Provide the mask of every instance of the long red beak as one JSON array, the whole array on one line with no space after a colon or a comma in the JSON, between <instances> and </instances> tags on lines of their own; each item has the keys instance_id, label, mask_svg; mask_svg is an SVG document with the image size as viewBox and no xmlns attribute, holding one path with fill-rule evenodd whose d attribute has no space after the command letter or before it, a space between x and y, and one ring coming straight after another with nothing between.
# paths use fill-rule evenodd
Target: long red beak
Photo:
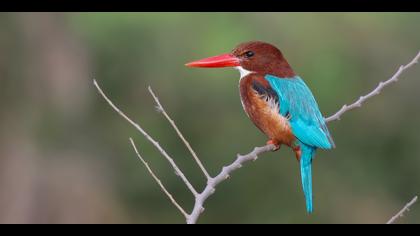
<instances>
[{"instance_id":1,"label":"long red beak","mask_svg":"<svg viewBox=\"0 0 420 236\"><path fill-rule=\"evenodd\" d=\"M231 54L223 54L221 55L215 56L195 61L185 64L186 66L191 67L203 67L210 68L227 67L231 67L240 66L240 62L238 58L237 58Z\"/></svg>"}]
</instances>

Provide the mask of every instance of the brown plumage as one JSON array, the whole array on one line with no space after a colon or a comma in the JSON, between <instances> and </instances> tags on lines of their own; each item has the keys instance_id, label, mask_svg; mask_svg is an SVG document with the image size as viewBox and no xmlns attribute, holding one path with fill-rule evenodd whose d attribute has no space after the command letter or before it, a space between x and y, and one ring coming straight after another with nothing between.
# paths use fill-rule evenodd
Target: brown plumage
<instances>
[{"instance_id":1,"label":"brown plumage","mask_svg":"<svg viewBox=\"0 0 420 236\"><path fill-rule=\"evenodd\" d=\"M291 67L287 61L284 57L281 51L274 46L270 44L258 41L253 41L240 44L232 50L231 54L236 57L240 59L241 66L246 70L263 74L270 74L282 78L290 78L296 75ZM254 54L251 57L247 56L247 52L251 52Z\"/></svg>"},{"instance_id":2,"label":"brown plumage","mask_svg":"<svg viewBox=\"0 0 420 236\"><path fill-rule=\"evenodd\" d=\"M250 119L263 133L267 135L271 142L276 145L285 144L292 147L296 137L293 135L288 119L279 114L278 98L273 96L268 92L270 88L268 83L261 74L256 73L252 73L241 79L239 87L240 89L240 94L244 109ZM256 91L256 85L263 87ZM260 91L265 88L265 91Z\"/></svg>"}]
</instances>

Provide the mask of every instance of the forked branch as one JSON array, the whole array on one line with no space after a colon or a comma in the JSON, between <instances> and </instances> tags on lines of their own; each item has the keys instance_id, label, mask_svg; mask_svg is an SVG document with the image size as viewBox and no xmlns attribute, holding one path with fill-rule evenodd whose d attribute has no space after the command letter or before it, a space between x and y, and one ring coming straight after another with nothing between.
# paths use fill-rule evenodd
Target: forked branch
<instances>
[{"instance_id":1,"label":"forked branch","mask_svg":"<svg viewBox=\"0 0 420 236\"><path fill-rule=\"evenodd\" d=\"M174 169L176 174L180 177L189 189L193 194L196 197L198 193L188 180L183 173L179 168L174 161L160 145L157 141L156 141L139 125L133 121L126 115L116 106L113 103L104 93L97 83L94 79L94 84L97 89L102 96L115 111L126 120L139 131L142 135L146 137L147 140L153 144L168 161Z\"/></svg>"},{"instance_id":2,"label":"forked branch","mask_svg":"<svg viewBox=\"0 0 420 236\"><path fill-rule=\"evenodd\" d=\"M274 145L267 145L260 147L255 147L253 151L245 155L238 155L234 162L224 167L215 177L211 177L198 157L188 142L184 137L172 119L171 119L150 87L149 91L156 102L158 111L162 113L172 126L191 154L197 164L207 179L207 184L203 190L199 192L195 189L173 160L160 145L157 141L156 141L139 125L133 121L116 106L111 101L104 93L94 79L94 85L102 96L114 110L139 131L149 141L153 144L168 161L174 169L176 174L181 178L184 183L194 196L195 200L193 210L188 214L176 201L173 197L167 190L162 183L139 153L132 139L130 138L131 144L140 160L146 167L150 174L159 185L165 194L175 206L184 216L188 224L192 224L196 223L199 217L204 210L204 203L215 191L218 184L229 178L232 172L240 168L244 164L252 160L254 161L262 154L271 151L275 148ZM420 56L420 51L408 64L400 66L397 72L389 79L380 83L376 88L366 95L362 96L352 104L343 106L340 110L333 115L325 119L326 123L337 120L346 112L361 106L365 101L374 96L379 94L385 87L392 83L397 82L401 74L416 63L418 63ZM405 206L399 213L387 222L392 223L406 211L417 200L416 196L412 201Z\"/></svg>"}]
</instances>

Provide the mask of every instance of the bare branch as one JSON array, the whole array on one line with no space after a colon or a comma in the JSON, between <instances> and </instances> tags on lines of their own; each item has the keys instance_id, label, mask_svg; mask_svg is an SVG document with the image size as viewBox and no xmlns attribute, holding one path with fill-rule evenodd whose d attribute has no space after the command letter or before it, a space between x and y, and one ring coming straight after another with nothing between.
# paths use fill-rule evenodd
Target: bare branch
<instances>
[{"instance_id":1,"label":"bare branch","mask_svg":"<svg viewBox=\"0 0 420 236\"><path fill-rule=\"evenodd\" d=\"M407 211L409 211L409 208L417 201L418 197L416 196L408 203L395 215L387 222L387 224L391 224L395 222L398 218L403 216L403 214Z\"/></svg>"},{"instance_id":2,"label":"bare branch","mask_svg":"<svg viewBox=\"0 0 420 236\"><path fill-rule=\"evenodd\" d=\"M237 155L237 159L231 164L222 168L221 172L215 177L207 182L207 185L202 193L199 194L196 198L193 210L190 216L187 220L187 224L195 224L197 221L200 215L204 210L203 205L207 198L211 196L215 191L216 186L225 180L229 178L231 173L236 170L242 167L244 163L257 160L258 155L274 150L275 146L271 144L261 147L255 147L253 151L245 155Z\"/></svg>"},{"instance_id":3,"label":"bare branch","mask_svg":"<svg viewBox=\"0 0 420 236\"><path fill-rule=\"evenodd\" d=\"M196 223L199 217L204 210L204 203L215 191L218 184L229 178L232 172L242 167L243 164L252 160L254 161L259 157L257 156L275 149L275 145L268 145L260 147L255 147L253 151L245 155L238 155L234 162L222 168L218 175L213 178L210 176L193 150L186 139L183 136L172 119L168 115L160 103L158 98L149 86L149 91L157 104L158 111L163 113L166 119L168 120L188 149L207 179L207 184L202 192L198 193L179 169L173 160L155 140L150 136L136 123L129 118L112 103L103 92L94 79L94 84L102 96L110 105L117 112L125 119L145 136L161 153L170 163L175 170L176 174L179 175L195 197L195 202L191 214L187 214L182 208L174 199L170 193L165 189L161 182L152 171L148 165L139 154L132 139L130 138L131 143L141 161L145 164L149 172L158 183L164 192L170 199L173 204L178 208L185 217L188 224L192 224ZM417 63L420 57L420 51L413 60L406 65L400 67L398 71L388 80L380 83L373 91L366 95L360 97L357 101L350 105L345 105L335 114L325 119L327 122L339 120L342 114L357 107L359 107L368 99L380 93L382 89L392 83L397 81L399 76L407 69L416 63ZM417 200L417 196L409 203L395 216L387 223L392 223L406 211Z\"/></svg>"},{"instance_id":4,"label":"bare branch","mask_svg":"<svg viewBox=\"0 0 420 236\"><path fill-rule=\"evenodd\" d=\"M146 161L142 158L137 149L132 138L129 139L137 155L141 161L146 167L150 174L155 180L161 188L162 190L167 196L171 201L178 209L184 216L186 218L190 217L189 216L185 211L176 201L173 197L167 190L164 186L161 181L154 173Z\"/></svg>"},{"instance_id":5,"label":"bare branch","mask_svg":"<svg viewBox=\"0 0 420 236\"><path fill-rule=\"evenodd\" d=\"M157 96L155 95L150 86L149 85L148 89L154 99L157 104L158 111L163 113L163 114L175 130L180 138L188 149L196 162L206 177L207 179L211 179L211 176L210 176L198 157L195 152L192 148L189 143L184 137L178 128L175 123L169 116L161 104Z\"/></svg>"},{"instance_id":6,"label":"bare branch","mask_svg":"<svg viewBox=\"0 0 420 236\"><path fill-rule=\"evenodd\" d=\"M417 55L414 57L412 61L405 65L400 66L397 72L389 79L384 82L380 82L376 88L368 94L364 96L359 97L357 101L350 105L345 105L337 112L333 115L325 119L326 122L328 122L336 120L340 120L342 114L343 114L348 111L358 107L361 107L364 102L370 98L374 96L379 94L382 90L382 89L390 84L398 81L399 77L404 71L412 66L417 63L420 57L420 50Z\"/></svg>"},{"instance_id":7,"label":"bare branch","mask_svg":"<svg viewBox=\"0 0 420 236\"><path fill-rule=\"evenodd\" d=\"M174 168L175 172L184 182L189 189L193 194L196 197L198 193L185 176L182 171L181 171L173 160L159 144L158 142L154 140L151 136L136 123L133 121L126 115L117 107L112 103L110 99L106 96L100 87L97 83L96 80L93 80L95 86L99 92L102 96L115 111L126 120L139 131L142 135L146 137L146 139L152 143L168 161L172 166Z\"/></svg>"}]
</instances>

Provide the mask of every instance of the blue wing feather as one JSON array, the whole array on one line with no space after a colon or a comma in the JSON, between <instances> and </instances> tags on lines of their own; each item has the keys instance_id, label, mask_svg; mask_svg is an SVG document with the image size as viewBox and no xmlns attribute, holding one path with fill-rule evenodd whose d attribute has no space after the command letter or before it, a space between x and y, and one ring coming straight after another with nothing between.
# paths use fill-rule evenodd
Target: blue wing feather
<instances>
[{"instance_id":1,"label":"blue wing feather","mask_svg":"<svg viewBox=\"0 0 420 236\"><path fill-rule=\"evenodd\" d=\"M299 141L307 145L317 148L330 149L334 147L334 143L325 123L325 121L318 107L318 105L312 93L302 79L298 76L291 78L281 78L271 75L266 75L265 78L278 95L280 108L280 114L284 116L290 115L290 123L292 128L292 132Z\"/></svg>"},{"instance_id":2,"label":"blue wing feather","mask_svg":"<svg viewBox=\"0 0 420 236\"><path fill-rule=\"evenodd\" d=\"M290 115L290 124L294 135L297 139L302 151L300 160L302 185L306 201L306 206L309 213L313 212L312 193L312 181L311 164L317 148L329 149L334 147L334 143L325 123L325 121L320 111L317 103L312 93L302 79L298 76L291 78L279 78L268 74L265 78L279 97L280 115L285 116Z\"/></svg>"}]
</instances>

